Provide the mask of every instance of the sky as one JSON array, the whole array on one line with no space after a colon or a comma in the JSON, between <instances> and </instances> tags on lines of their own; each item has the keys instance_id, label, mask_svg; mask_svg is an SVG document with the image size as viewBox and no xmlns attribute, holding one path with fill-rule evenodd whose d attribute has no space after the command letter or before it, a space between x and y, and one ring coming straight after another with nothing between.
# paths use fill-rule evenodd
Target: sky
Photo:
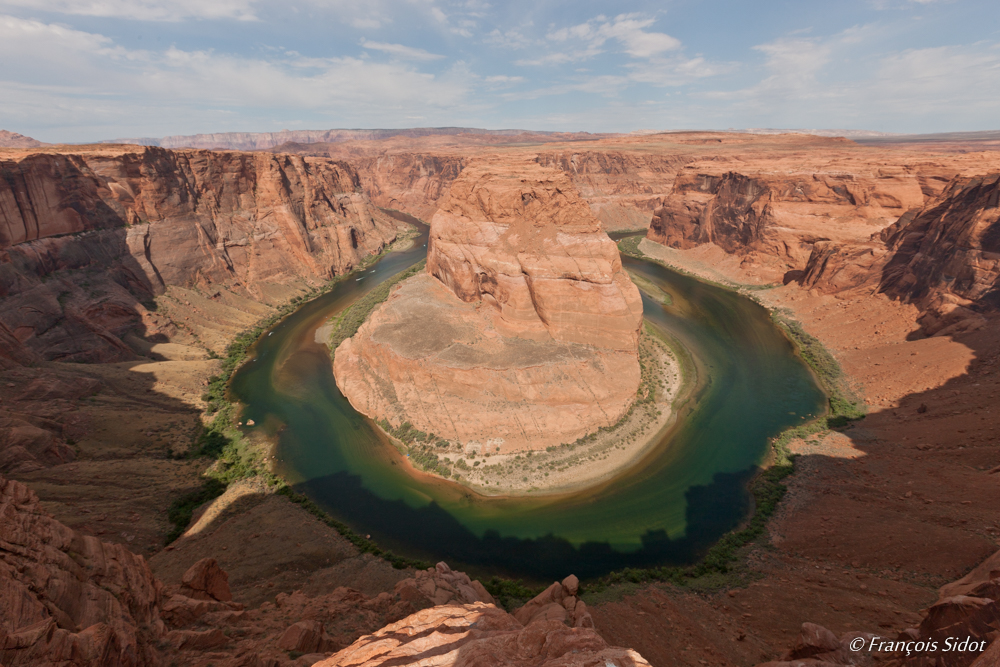
<instances>
[{"instance_id":1,"label":"sky","mask_svg":"<svg viewBox=\"0 0 1000 667\"><path fill-rule=\"evenodd\" d=\"M518 0L282 0L0 0L0 127L52 143L234 131L274 131L284 129L383 128L454 126L564 131L617 132L652 130L753 128L856 129L909 133L1000 129L1000 3L996 0L840 0L836 2L747 0L633 2Z\"/></svg>"}]
</instances>

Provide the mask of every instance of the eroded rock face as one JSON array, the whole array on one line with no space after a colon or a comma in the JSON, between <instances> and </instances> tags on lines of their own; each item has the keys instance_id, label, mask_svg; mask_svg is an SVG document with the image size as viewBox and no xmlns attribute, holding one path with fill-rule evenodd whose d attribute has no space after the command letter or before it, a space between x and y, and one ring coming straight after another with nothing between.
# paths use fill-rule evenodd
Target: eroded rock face
<instances>
[{"instance_id":1,"label":"eroded rock face","mask_svg":"<svg viewBox=\"0 0 1000 667\"><path fill-rule=\"evenodd\" d=\"M119 545L106 544L93 537L81 535L50 517L41 508L37 497L25 485L0 477L0 650L0 664L51 665L73 660L76 664L139 665L156 664L154 641L166 632L157 607L162 586L155 580L145 560Z\"/></svg>"},{"instance_id":2,"label":"eroded rock face","mask_svg":"<svg viewBox=\"0 0 1000 667\"><path fill-rule=\"evenodd\" d=\"M733 254L749 256L747 261L761 263L769 267L771 280L779 280L785 272L803 270L814 246L820 242L858 242L886 227L909 209L923 205L926 191L934 185L905 169L896 167L873 170L870 165L855 165L857 173L847 173L830 165L812 167L814 173L802 173L792 166L778 162L763 168L743 164L739 171L720 171L705 163L684 167L677 176L671 194L654 214L647 237L652 241L680 249L688 249L704 243L712 243Z\"/></svg>"},{"instance_id":3,"label":"eroded rock face","mask_svg":"<svg viewBox=\"0 0 1000 667\"><path fill-rule=\"evenodd\" d=\"M432 220L427 270L466 302L481 301L499 311L498 328L507 333L527 338L586 344L611 349L635 351L642 315L639 293L622 269L617 247L603 231L564 173L531 165L508 167L490 164L468 167L453 185L448 199Z\"/></svg>"},{"instance_id":4,"label":"eroded rock face","mask_svg":"<svg viewBox=\"0 0 1000 667\"><path fill-rule=\"evenodd\" d=\"M926 335L949 335L977 329L986 324L975 304L993 305L1000 275L1000 173L978 177L954 179L941 195L922 208L911 210L869 241L851 244L816 243L801 279L803 285L827 293L863 288L881 291L895 298L918 304L923 313L919 321Z\"/></svg>"},{"instance_id":5,"label":"eroded rock face","mask_svg":"<svg viewBox=\"0 0 1000 667\"><path fill-rule=\"evenodd\" d=\"M477 602L495 603L494 599L478 580L471 580L467 573L454 571L443 561L426 570L417 572L414 578L402 580L396 584L394 591L401 599L417 606L438 605L451 603L466 604Z\"/></svg>"},{"instance_id":6,"label":"eroded rock face","mask_svg":"<svg viewBox=\"0 0 1000 667\"><path fill-rule=\"evenodd\" d=\"M642 313L639 292L622 270L617 250L562 172L529 164L510 168L491 164L466 168L453 187L448 201L432 221L426 273L404 282L370 317L354 338L344 341L336 351L334 369L338 385L358 411L396 426L408 421L418 429L482 451L533 449L570 442L601 427L615 424L634 399L640 378L637 349Z\"/></svg>"},{"instance_id":7,"label":"eroded rock face","mask_svg":"<svg viewBox=\"0 0 1000 667\"><path fill-rule=\"evenodd\" d=\"M236 286L252 298L266 300L269 285L304 279L324 280L342 273L395 238L397 225L361 195L357 173L349 166L332 160L281 155L172 151L157 148L118 147L74 153L39 152L1 161L6 178L0 181L0 337L12 336L20 345L47 359L89 362L118 361L135 357L121 337L134 328L155 329L149 302L169 286Z\"/></svg>"},{"instance_id":8,"label":"eroded rock face","mask_svg":"<svg viewBox=\"0 0 1000 667\"><path fill-rule=\"evenodd\" d=\"M317 664L321 667L334 667L418 664L430 667L509 664L538 666L569 667L587 665L615 665L619 667L631 667L649 664L637 653L629 649L611 647L591 628L571 628L557 620L540 620L524 626L513 617L492 605L476 603L465 605L450 605L434 607L418 612L369 636L362 637L350 646Z\"/></svg>"}]
</instances>

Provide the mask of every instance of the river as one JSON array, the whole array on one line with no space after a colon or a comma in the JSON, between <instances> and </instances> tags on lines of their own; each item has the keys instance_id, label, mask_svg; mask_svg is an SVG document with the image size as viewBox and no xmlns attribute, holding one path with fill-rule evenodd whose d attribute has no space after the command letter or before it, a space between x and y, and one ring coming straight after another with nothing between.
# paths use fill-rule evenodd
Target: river
<instances>
[{"instance_id":1,"label":"river","mask_svg":"<svg viewBox=\"0 0 1000 667\"><path fill-rule=\"evenodd\" d=\"M699 390L682 409L677 422L637 464L601 485L566 495L506 498L482 497L452 482L413 471L372 423L354 410L336 387L328 349L314 341L315 332L328 318L380 283L425 257L427 232L425 227L411 250L389 254L362 274L349 276L327 293L303 305L260 338L230 384L232 396L246 406L242 415L276 441L277 472L335 517L400 555L434 561L441 560L480 577L494 573L546 582L572 572L581 577L598 576L620 568L689 563L748 516L752 508L747 485L767 452L768 439L787 427L820 415L826 400L809 371L764 308L742 296L645 261L623 257L623 264L670 294L673 302L665 306L643 295L644 317L679 340L699 363Z\"/></svg>"}]
</instances>

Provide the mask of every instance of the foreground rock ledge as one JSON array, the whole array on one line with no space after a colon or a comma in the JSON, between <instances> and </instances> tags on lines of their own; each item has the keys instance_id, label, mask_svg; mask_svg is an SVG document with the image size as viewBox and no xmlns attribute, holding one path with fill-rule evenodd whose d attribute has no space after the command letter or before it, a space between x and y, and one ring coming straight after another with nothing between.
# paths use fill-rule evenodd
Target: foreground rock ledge
<instances>
[{"instance_id":1,"label":"foreground rock ledge","mask_svg":"<svg viewBox=\"0 0 1000 667\"><path fill-rule=\"evenodd\" d=\"M408 421L416 428L460 444L470 452L507 452L570 443L587 434L617 422L633 402L639 384L638 339L643 313L639 292L622 270L619 253L563 172L530 164L507 166L490 163L466 167L432 221L426 273L405 281L353 336L336 349L334 369L338 386L358 411L396 426Z\"/></svg>"}]
</instances>

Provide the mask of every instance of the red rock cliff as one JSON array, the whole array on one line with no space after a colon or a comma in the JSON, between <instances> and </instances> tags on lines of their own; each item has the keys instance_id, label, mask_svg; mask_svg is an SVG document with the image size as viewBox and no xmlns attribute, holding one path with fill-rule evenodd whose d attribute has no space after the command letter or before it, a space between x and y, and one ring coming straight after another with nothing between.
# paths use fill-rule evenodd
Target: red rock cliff
<instances>
[{"instance_id":1,"label":"red rock cliff","mask_svg":"<svg viewBox=\"0 0 1000 667\"><path fill-rule=\"evenodd\" d=\"M904 301L915 303L925 312L919 321L925 334L946 335L980 328L985 322L977 310L995 306L1000 272L1000 175L991 174L970 178L961 177L953 180L941 195L922 208L910 211L889 227L866 242L850 244L817 243L810 257L801 280L804 285L829 294L859 288L882 292Z\"/></svg>"},{"instance_id":2,"label":"red rock cliff","mask_svg":"<svg viewBox=\"0 0 1000 667\"><path fill-rule=\"evenodd\" d=\"M0 193L0 324L25 346L50 359L87 361L129 358L129 350L118 338L146 317L145 302L171 285L236 285L258 299L269 285L304 279L321 281L349 270L364 257L379 251L395 237L397 224L375 208L360 190L358 175L349 165L326 159L278 155L163 150L158 148L116 147L81 151L77 153L37 152L1 162ZM87 272L73 280L66 272Z\"/></svg>"},{"instance_id":3,"label":"red rock cliff","mask_svg":"<svg viewBox=\"0 0 1000 667\"><path fill-rule=\"evenodd\" d=\"M481 301L497 310L501 329L518 336L588 344L596 347L635 351L642 317L641 303L638 291L622 269L617 247L601 230L599 224L563 172L531 165L510 169L492 163L467 167L432 221L427 270L465 302Z\"/></svg>"}]
</instances>

